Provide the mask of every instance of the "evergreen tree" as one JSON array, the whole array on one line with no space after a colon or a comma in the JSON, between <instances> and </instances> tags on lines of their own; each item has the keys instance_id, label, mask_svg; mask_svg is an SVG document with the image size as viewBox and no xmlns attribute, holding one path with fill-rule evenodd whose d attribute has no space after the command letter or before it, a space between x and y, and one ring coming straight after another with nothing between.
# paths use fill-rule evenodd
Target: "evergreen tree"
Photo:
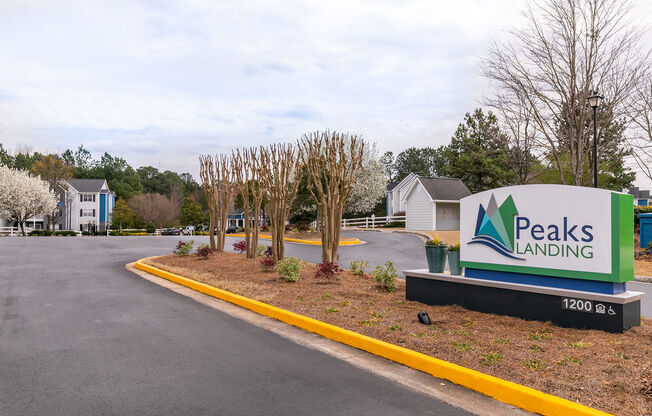
<instances>
[{"instance_id":1,"label":"evergreen tree","mask_svg":"<svg viewBox=\"0 0 652 416\"><path fill-rule=\"evenodd\" d=\"M443 156L443 173L447 176L461 179L466 185L470 191L474 193L511 184L515 176L510 158L507 138L501 130L494 114L490 112L486 114L480 109L476 109L473 114L467 113L463 122L459 124L452 138L450 145L438 149Z\"/></svg>"},{"instance_id":2,"label":"evergreen tree","mask_svg":"<svg viewBox=\"0 0 652 416\"><path fill-rule=\"evenodd\" d=\"M186 197L183 202L179 219L181 224L186 226L190 225L197 226L201 225L204 221L204 215L201 209L201 206L190 199L191 198Z\"/></svg>"}]
</instances>

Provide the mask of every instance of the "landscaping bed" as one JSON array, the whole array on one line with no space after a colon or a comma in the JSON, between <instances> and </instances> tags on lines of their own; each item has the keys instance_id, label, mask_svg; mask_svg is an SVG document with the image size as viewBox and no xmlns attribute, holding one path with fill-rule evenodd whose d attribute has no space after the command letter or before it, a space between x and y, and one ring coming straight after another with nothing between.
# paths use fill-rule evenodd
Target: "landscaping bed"
<instances>
[{"instance_id":1,"label":"landscaping bed","mask_svg":"<svg viewBox=\"0 0 652 416\"><path fill-rule=\"evenodd\" d=\"M306 316L423 353L611 413L638 415L652 414L652 321L642 318L642 327L635 327L622 334L612 334L600 331L563 328L547 323L470 311L458 306L429 306L405 300L405 283L397 280L397 290L392 293L381 290L370 275L357 276L348 270L329 280L315 278L316 265L308 263L302 268L299 281L292 283L282 280L276 272L267 270L258 260L246 259L244 255L231 253L213 253L205 260L192 255L180 257L172 255L146 259L147 264ZM426 327L417 322L417 311L426 310L434 324Z\"/></svg>"}]
</instances>

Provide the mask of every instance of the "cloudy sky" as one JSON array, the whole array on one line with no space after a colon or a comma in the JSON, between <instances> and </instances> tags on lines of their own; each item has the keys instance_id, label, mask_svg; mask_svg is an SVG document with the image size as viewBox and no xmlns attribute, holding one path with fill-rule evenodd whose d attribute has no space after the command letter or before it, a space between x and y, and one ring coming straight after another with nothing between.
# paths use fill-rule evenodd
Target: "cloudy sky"
<instances>
[{"instance_id":1,"label":"cloudy sky","mask_svg":"<svg viewBox=\"0 0 652 416\"><path fill-rule=\"evenodd\" d=\"M193 1L78 1L54 2L21 0L0 0L0 143L11 150L23 145L38 151L62 151L82 144L96 154L106 151L126 158L134 166L151 165L165 169L197 173L197 155L220 152L239 146L294 140L309 131L328 128L356 132L377 143L380 150L399 151L407 147L446 144L465 113L480 105L489 88L479 73L478 63L491 39L502 39L505 29L523 24L520 13L526 2L505 0L445 1Z\"/></svg>"}]
</instances>

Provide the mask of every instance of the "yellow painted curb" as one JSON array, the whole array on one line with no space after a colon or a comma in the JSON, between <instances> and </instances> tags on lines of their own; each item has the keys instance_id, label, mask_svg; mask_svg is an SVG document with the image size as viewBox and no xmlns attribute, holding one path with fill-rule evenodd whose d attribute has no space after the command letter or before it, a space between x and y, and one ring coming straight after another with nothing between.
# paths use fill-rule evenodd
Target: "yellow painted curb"
<instances>
[{"instance_id":1,"label":"yellow painted curb","mask_svg":"<svg viewBox=\"0 0 652 416\"><path fill-rule=\"evenodd\" d=\"M526 410L544 415L609 415L598 410L530 388L451 363L405 348L398 346L279 308L190 279L163 270L143 263L141 258L134 266L139 269L209 295L325 337L362 350L446 380L495 398L500 401Z\"/></svg>"},{"instance_id":2,"label":"yellow painted curb","mask_svg":"<svg viewBox=\"0 0 652 416\"><path fill-rule=\"evenodd\" d=\"M289 238L285 237L283 241L314 245L321 245L321 241L309 240L297 239L293 238ZM339 244L340 246L361 244L361 240L356 239L349 241L341 241ZM227 234L227 236L234 237L245 237L245 234ZM273 237L264 235L258 235L259 238L267 239L271 239Z\"/></svg>"}]
</instances>

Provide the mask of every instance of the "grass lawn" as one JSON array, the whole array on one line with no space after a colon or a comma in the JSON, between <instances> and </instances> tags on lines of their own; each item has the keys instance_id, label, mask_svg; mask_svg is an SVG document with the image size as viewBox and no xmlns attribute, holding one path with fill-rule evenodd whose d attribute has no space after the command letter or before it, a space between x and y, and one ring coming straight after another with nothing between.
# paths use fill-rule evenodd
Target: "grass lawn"
<instances>
[{"instance_id":1,"label":"grass lawn","mask_svg":"<svg viewBox=\"0 0 652 416\"><path fill-rule=\"evenodd\" d=\"M600 331L563 328L547 323L470 311L458 306L430 306L406 300L404 281L398 281L398 291L391 293L380 290L370 275L357 276L347 271L328 281L314 279L316 265L308 263L303 267L299 282L289 283L281 279L275 272L266 270L258 260L246 259L244 255L229 253L214 253L206 261L193 256L165 256L149 259L145 263L260 301L489 374L615 414L652 415L652 320L642 318L642 326L630 329L625 334L612 334ZM417 311L426 310L434 322L430 327L417 323Z\"/></svg>"}]
</instances>

